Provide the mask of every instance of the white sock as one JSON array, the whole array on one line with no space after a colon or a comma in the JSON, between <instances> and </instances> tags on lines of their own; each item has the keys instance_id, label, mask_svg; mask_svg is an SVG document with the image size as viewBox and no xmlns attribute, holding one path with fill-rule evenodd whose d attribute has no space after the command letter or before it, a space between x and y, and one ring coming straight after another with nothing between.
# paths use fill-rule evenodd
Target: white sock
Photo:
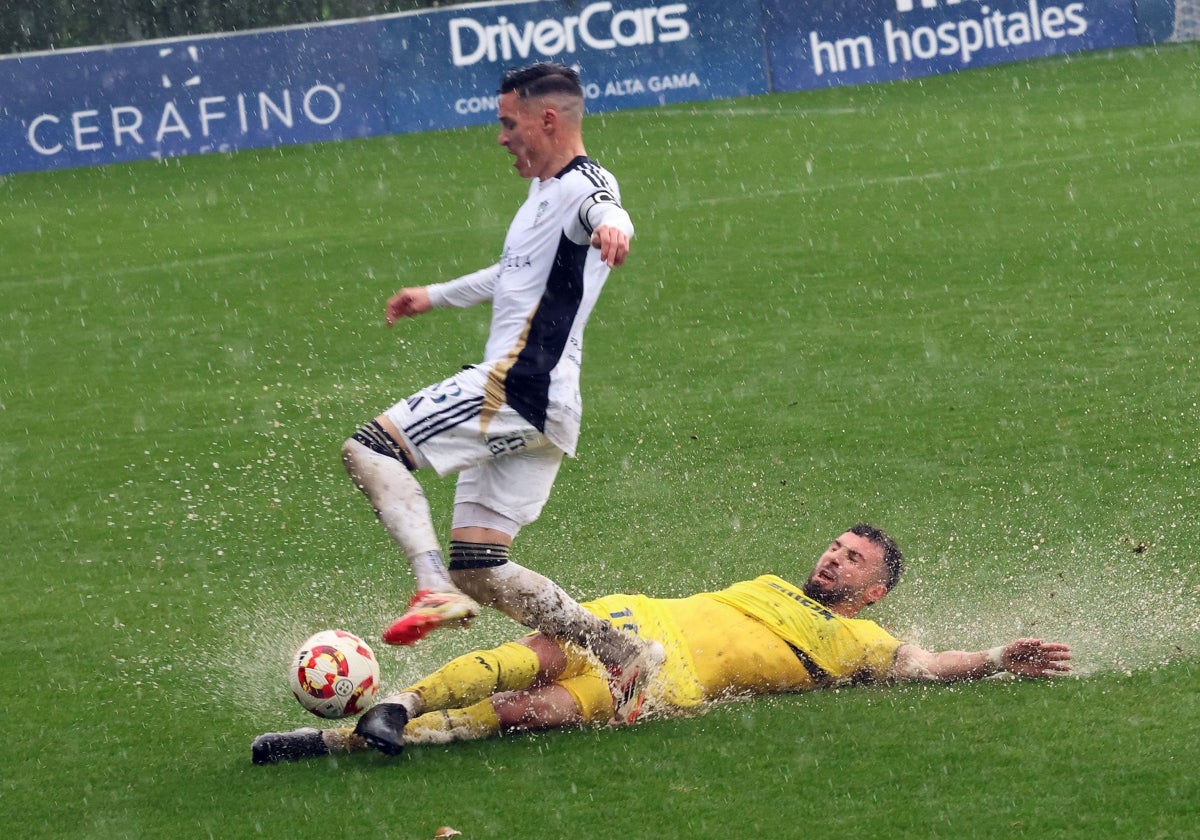
<instances>
[{"instance_id":1,"label":"white sock","mask_svg":"<svg viewBox=\"0 0 1200 840\"><path fill-rule=\"evenodd\" d=\"M441 593L457 591L449 576L440 550L434 550L409 558L416 580L417 590L428 590Z\"/></svg>"},{"instance_id":2,"label":"white sock","mask_svg":"<svg viewBox=\"0 0 1200 840\"><path fill-rule=\"evenodd\" d=\"M402 705L408 714L410 720L414 719L424 713L424 704L420 696L414 692L410 691L405 691L384 697L380 702L383 702Z\"/></svg>"}]
</instances>

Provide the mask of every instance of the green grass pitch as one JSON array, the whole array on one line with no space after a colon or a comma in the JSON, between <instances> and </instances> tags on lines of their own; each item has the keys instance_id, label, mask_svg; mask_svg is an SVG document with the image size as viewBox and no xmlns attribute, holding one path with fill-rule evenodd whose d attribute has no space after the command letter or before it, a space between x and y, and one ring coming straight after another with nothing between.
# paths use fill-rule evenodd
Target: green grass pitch
<instances>
[{"instance_id":1,"label":"green grass pitch","mask_svg":"<svg viewBox=\"0 0 1200 840\"><path fill-rule=\"evenodd\" d=\"M249 764L254 734L313 722L289 697L282 669L292 649L309 631L339 625L373 638L411 591L407 569L341 471L338 446L363 419L481 353L487 313L446 311L385 330L382 303L395 288L448 278L491 262L524 190L489 128L2 178L0 183L0 483L5 551L0 580L4 675L0 800L6 834L20 838L357 837L427 838L447 824L469 837L1187 837L1200 822L1197 775L1200 425L1200 251L1200 46L1176 45L1010 65L911 82L598 115L588 125L588 151L614 168L639 229L632 260L613 276L588 331L583 442L541 520L520 536L516 555L582 597L629 589L671 596L769 571L801 576L829 537L860 519L889 528L910 556L910 575L873 615L896 633L930 647L981 647L1029 633L1072 643L1081 677L1051 684L997 681L952 688L859 689L721 705L700 718L652 723L626 731L578 731L266 768ZM438 635L414 650L380 650L385 680L396 686L467 648L500 642L518 628L491 614L469 632ZM425 478L440 528L447 527L451 485Z\"/></svg>"}]
</instances>

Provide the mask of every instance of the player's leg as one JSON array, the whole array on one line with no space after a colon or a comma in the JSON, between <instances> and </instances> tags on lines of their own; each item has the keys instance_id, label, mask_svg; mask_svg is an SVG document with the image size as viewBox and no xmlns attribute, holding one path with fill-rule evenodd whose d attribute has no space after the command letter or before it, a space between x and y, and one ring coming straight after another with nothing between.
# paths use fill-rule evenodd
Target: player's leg
<instances>
[{"instance_id":1,"label":"player's leg","mask_svg":"<svg viewBox=\"0 0 1200 840\"><path fill-rule=\"evenodd\" d=\"M546 693L565 672L573 676L595 670L593 662L580 650L573 649L569 655L557 641L540 634L535 634L519 641L536 655L540 664L538 672L532 681L518 688L526 680L510 678L495 680L496 692L478 702L456 708L436 708L456 701L454 697L473 698L477 693L448 692L424 681L413 687L414 692L420 694L425 713L410 720L404 731L405 744L438 744L487 738L501 733L563 725L579 721L576 706L561 701L551 704ZM540 714L531 716L520 710L524 708L539 710Z\"/></svg>"},{"instance_id":2,"label":"player's leg","mask_svg":"<svg viewBox=\"0 0 1200 840\"><path fill-rule=\"evenodd\" d=\"M454 623L464 624L479 613L477 604L457 590L449 578L423 490L413 475L414 456L396 426L384 415L362 428L343 445L343 460L352 479L371 502L381 523L407 556L416 578L416 592L410 601L406 626L394 632L390 627L382 638L390 644L412 644L434 627Z\"/></svg>"},{"instance_id":3,"label":"player's leg","mask_svg":"<svg viewBox=\"0 0 1200 840\"><path fill-rule=\"evenodd\" d=\"M319 757L333 754L363 751L369 749L367 742L355 734L352 727L340 727L321 730L310 727L306 727L288 732L278 732L266 733L255 738L252 744L252 763L257 764L270 764Z\"/></svg>"},{"instance_id":4,"label":"player's leg","mask_svg":"<svg viewBox=\"0 0 1200 840\"><path fill-rule=\"evenodd\" d=\"M406 741L405 731L409 723L429 714L457 710L443 719L447 727L468 727L483 732L496 727L494 716L478 704L498 693L520 691L540 683L550 682L562 672L566 660L561 647L551 639L536 635L489 650L480 650L458 657L412 686L385 698L360 717L354 732L373 746L390 755L400 754Z\"/></svg>"},{"instance_id":5,"label":"player's leg","mask_svg":"<svg viewBox=\"0 0 1200 840\"><path fill-rule=\"evenodd\" d=\"M452 660L441 668L395 695L385 698L385 702L402 702L411 719L427 712L467 707L496 693L522 690L536 684L551 681L561 672L564 654L558 644L543 636L535 635L488 650L478 650Z\"/></svg>"},{"instance_id":6,"label":"player's leg","mask_svg":"<svg viewBox=\"0 0 1200 840\"><path fill-rule=\"evenodd\" d=\"M611 705L604 679L581 649L566 653L558 643L540 634L492 650L478 651L456 659L402 692L391 696L363 715L357 728L338 727L323 730L307 727L288 732L263 733L252 744L252 761L258 765L360 751L374 747L392 756L411 744L440 744L491 737L504 732L527 731L590 721L606 721ZM563 696L554 680L561 679L569 693Z\"/></svg>"},{"instance_id":7,"label":"player's leg","mask_svg":"<svg viewBox=\"0 0 1200 840\"><path fill-rule=\"evenodd\" d=\"M427 713L410 721L404 731L404 744L441 744L485 739L501 734L530 732L594 722L603 723L609 719L611 704L604 678L594 675L586 687L593 711L590 715L584 713L575 693L560 682L533 686L523 690L498 693L468 707Z\"/></svg>"},{"instance_id":8,"label":"player's leg","mask_svg":"<svg viewBox=\"0 0 1200 840\"><path fill-rule=\"evenodd\" d=\"M541 731L568 726L578 726L585 722L574 697L563 685L551 684L524 691L497 695L490 704L495 711L498 731L508 733Z\"/></svg>"},{"instance_id":9,"label":"player's leg","mask_svg":"<svg viewBox=\"0 0 1200 840\"><path fill-rule=\"evenodd\" d=\"M567 652L568 664L563 675L552 684L535 687L526 691L495 695L490 702L495 711L499 731L506 733L538 731L575 725L609 723L612 716L612 703L605 672L588 660L580 649Z\"/></svg>"},{"instance_id":10,"label":"player's leg","mask_svg":"<svg viewBox=\"0 0 1200 840\"><path fill-rule=\"evenodd\" d=\"M497 608L514 619L545 634L566 639L589 649L606 665L610 678L615 723L633 723L645 699L645 686L666 658L660 645L642 642L630 634L621 631L589 612L549 578L505 558L496 565L480 565L498 561L494 548L484 551L476 544L451 541L451 574L459 588L481 603Z\"/></svg>"},{"instance_id":11,"label":"player's leg","mask_svg":"<svg viewBox=\"0 0 1200 840\"><path fill-rule=\"evenodd\" d=\"M417 590L404 617L385 630L383 640L391 644L412 644L438 626L464 623L478 614L478 605L456 589L448 575L425 495L413 472L430 466L443 476L492 456L479 433L479 419L487 377L473 369L465 369L450 379L427 388L389 408L385 413L358 430L343 446L343 461L353 481L370 501L384 527L408 557L416 578Z\"/></svg>"},{"instance_id":12,"label":"player's leg","mask_svg":"<svg viewBox=\"0 0 1200 840\"><path fill-rule=\"evenodd\" d=\"M399 431L385 414L358 430L343 446L343 462L351 478L371 503L384 527L405 553L413 567L419 589L434 589L452 586L446 572L439 542L433 526L429 507L422 489L412 472L415 468L414 457Z\"/></svg>"},{"instance_id":13,"label":"player's leg","mask_svg":"<svg viewBox=\"0 0 1200 840\"><path fill-rule=\"evenodd\" d=\"M458 588L481 603L495 607L518 622L553 637L566 639L589 649L608 667L617 722L633 723L642 704L647 683L664 658L661 647L644 644L634 636L620 631L585 609L552 580L509 559L509 544L522 526L536 520L548 497L563 456L559 450L547 446L529 448L461 472L457 487L450 553L450 574Z\"/></svg>"}]
</instances>

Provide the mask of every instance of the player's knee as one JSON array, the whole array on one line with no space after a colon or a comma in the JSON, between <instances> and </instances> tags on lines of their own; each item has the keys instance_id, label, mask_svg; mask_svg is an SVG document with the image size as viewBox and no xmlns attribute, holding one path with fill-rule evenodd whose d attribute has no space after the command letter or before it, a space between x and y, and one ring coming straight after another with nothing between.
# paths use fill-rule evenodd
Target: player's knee
<instances>
[{"instance_id":1,"label":"player's knee","mask_svg":"<svg viewBox=\"0 0 1200 840\"><path fill-rule=\"evenodd\" d=\"M360 450L360 445L354 436L344 441L341 449L342 461L347 472L353 476L356 472L355 465L358 454Z\"/></svg>"},{"instance_id":2,"label":"player's knee","mask_svg":"<svg viewBox=\"0 0 1200 840\"><path fill-rule=\"evenodd\" d=\"M560 642L543 633L539 632L527 636L515 642L532 651L538 662L537 682L544 684L555 681L562 675L566 668L567 662L566 654Z\"/></svg>"},{"instance_id":3,"label":"player's knee","mask_svg":"<svg viewBox=\"0 0 1200 840\"><path fill-rule=\"evenodd\" d=\"M526 691L495 693L491 699L492 705L497 717L502 732L509 733L529 730L532 717L532 704Z\"/></svg>"},{"instance_id":4,"label":"player's knee","mask_svg":"<svg viewBox=\"0 0 1200 840\"><path fill-rule=\"evenodd\" d=\"M363 448L377 454L397 460L411 471L415 468L402 443L396 439L375 419L362 426L349 438L343 443L342 450L343 462L348 472L353 476L357 473L356 465L358 460L363 454Z\"/></svg>"},{"instance_id":5,"label":"player's knee","mask_svg":"<svg viewBox=\"0 0 1200 840\"><path fill-rule=\"evenodd\" d=\"M509 547L501 544L469 542L460 540L451 540L450 545L448 570L452 581L459 589L480 603L495 607L500 603L502 587L498 571L509 562Z\"/></svg>"},{"instance_id":6,"label":"player's knee","mask_svg":"<svg viewBox=\"0 0 1200 840\"><path fill-rule=\"evenodd\" d=\"M451 574L458 572L468 573L473 572L483 572L484 574L509 562L509 547L504 544L472 542L452 539L450 543L449 566Z\"/></svg>"},{"instance_id":7,"label":"player's knee","mask_svg":"<svg viewBox=\"0 0 1200 840\"><path fill-rule=\"evenodd\" d=\"M557 685L549 685L533 690L501 693L493 696L492 701L503 732L537 731L581 722L581 715L572 695Z\"/></svg>"}]
</instances>

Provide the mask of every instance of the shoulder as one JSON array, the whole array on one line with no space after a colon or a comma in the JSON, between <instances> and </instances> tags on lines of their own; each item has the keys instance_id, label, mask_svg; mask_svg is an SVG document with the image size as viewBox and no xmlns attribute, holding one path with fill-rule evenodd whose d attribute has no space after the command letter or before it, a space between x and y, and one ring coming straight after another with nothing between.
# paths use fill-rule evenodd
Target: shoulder
<instances>
[{"instance_id":1,"label":"shoulder","mask_svg":"<svg viewBox=\"0 0 1200 840\"><path fill-rule=\"evenodd\" d=\"M579 156L572 160L557 176L560 181L572 191L587 193L602 189L617 192L617 181L611 172L594 160L585 156Z\"/></svg>"}]
</instances>

